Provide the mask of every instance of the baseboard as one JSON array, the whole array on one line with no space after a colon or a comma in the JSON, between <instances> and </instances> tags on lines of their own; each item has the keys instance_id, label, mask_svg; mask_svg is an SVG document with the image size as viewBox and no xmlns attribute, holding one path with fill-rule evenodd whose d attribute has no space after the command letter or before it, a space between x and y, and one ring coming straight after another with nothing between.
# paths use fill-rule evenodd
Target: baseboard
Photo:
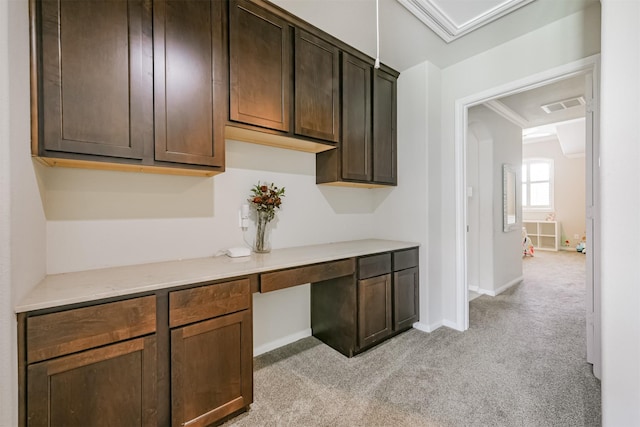
<instances>
[{"instance_id":1,"label":"baseboard","mask_svg":"<svg viewBox=\"0 0 640 427\"><path fill-rule=\"evenodd\" d=\"M442 322L437 322L433 324L428 325L423 323L418 322L411 325L416 329L425 332L429 333L434 331L442 326Z\"/></svg>"},{"instance_id":2,"label":"baseboard","mask_svg":"<svg viewBox=\"0 0 640 427\"><path fill-rule=\"evenodd\" d=\"M442 324L442 326L449 327L447 328L453 329L457 331L462 331L465 329L456 323L443 318Z\"/></svg>"},{"instance_id":3,"label":"baseboard","mask_svg":"<svg viewBox=\"0 0 640 427\"><path fill-rule=\"evenodd\" d=\"M492 290L482 289L483 288L478 288L474 291L477 292L477 293L482 295L497 296L496 291Z\"/></svg>"},{"instance_id":4,"label":"baseboard","mask_svg":"<svg viewBox=\"0 0 640 427\"><path fill-rule=\"evenodd\" d=\"M312 335L312 331L310 327L308 329L286 336L254 348L254 352L253 353L254 357L294 342Z\"/></svg>"},{"instance_id":5,"label":"baseboard","mask_svg":"<svg viewBox=\"0 0 640 427\"><path fill-rule=\"evenodd\" d=\"M524 279L523 275L507 283L495 291L495 295L497 295L505 291L511 287L522 282Z\"/></svg>"},{"instance_id":6,"label":"baseboard","mask_svg":"<svg viewBox=\"0 0 640 427\"><path fill-rule=\"evenodd\" d=\"M511 287L523 281L525 277L521 276L517 278L494 290L480 289L475 290L475 292L485 295L488 295L494 297L498 295L506 290Z\"/></svg>"}]
</instances>

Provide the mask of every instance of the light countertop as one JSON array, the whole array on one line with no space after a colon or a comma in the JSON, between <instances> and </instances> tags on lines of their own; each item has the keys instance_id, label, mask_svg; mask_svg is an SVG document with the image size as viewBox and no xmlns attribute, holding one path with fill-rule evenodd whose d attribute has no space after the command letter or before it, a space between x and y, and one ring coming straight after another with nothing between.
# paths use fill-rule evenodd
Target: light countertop
<instances>
[{"instance_id":1,"label":"light countertop","mask_svg":"<svg viewBox=\"0 0 640 427\"><path fill-rule=\"evenodd\" d=\"M360 256L415 247L420 244L408 242L370 239L278 249L266 254L252 254L248 257L234 258L223 256L152 263L48 275L15 307L16 313L31 311L140 293L184 285L199 283L312 264Z\"/></svg>"}]
</instances>

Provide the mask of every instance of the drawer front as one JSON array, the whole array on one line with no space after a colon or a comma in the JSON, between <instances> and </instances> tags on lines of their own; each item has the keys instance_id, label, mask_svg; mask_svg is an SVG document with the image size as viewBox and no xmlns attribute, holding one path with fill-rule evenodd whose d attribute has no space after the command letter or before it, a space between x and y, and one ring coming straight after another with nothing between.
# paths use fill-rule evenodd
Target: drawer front
<instances>
[{"instance_id":1,"label":"drawer front","mask_svg":"<svg viewBox=\"0 0 640 427\"><path fill-rule=\"evenodd\" d=\"M27 362L31 363L48 359L152 333L156 331L156 300L154 295L126 300L31 317L27 317Z\"/></svg>"},{"instance_id":2,"label":"drawer front","mask_svg":"<svg viewBox=\"0 0 640 427\"><path fill-rule=\"evenodd\" d=\"M231 313L250 308L251 302L250 280L246 278L237 280L171 292L169 296L169 322L171 328Z\"/></svg>"},{"instance_id":3,"label":"drawer front","mask_svg":"<svg viewBox=\"0 0 640 427\"><path fill-rule=\"evenodd\" d=\"M337 278L353 274L355 270L353 258L343 260L295 268L269 273L261 274L260 281L260 293L268 292L308 283L314 283Z\"/></svg>"},{"instance_id":4,"label":"drawer front","mask_svg":"<svg viewBox=\"0 0 640 427\"><path fill-rule=\"evenodd\" d=\"M358 279L364 279L391 273L391 253L385 253L382 254L358 258Z\"/></svg>"},{"instance_id":5,"label":"drawer front","mask_svg":"<svg viewBox=\"0 0 640 427\"><path fill-rule=\"evenodd\" d=\"M418 248L413 248L406 250L398 251L393 253L393 271L398 271L418 266L419 262L419 252Z\"/></svg>"}]
</instances>

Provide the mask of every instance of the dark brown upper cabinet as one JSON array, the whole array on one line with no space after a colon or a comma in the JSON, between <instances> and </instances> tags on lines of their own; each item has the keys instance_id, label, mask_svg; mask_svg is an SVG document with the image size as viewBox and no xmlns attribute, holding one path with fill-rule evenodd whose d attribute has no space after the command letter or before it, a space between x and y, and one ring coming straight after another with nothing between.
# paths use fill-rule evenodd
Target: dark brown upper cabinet
<instances>
[{"instance_id":1,"label":"dark brown upper cabinet","mask_svg":"<svg viewBox=\"0 0 640 427\"><path fill-rule=\"evenodd\" d=\"M227 132L228 137L271 145L316 152L334 148L340 137L340 48L320 36L321 32L271 4L263 1L232 0L230 8L229 37L230 47L230 117L231 130Z\"/></svg>"},{"instance_id":2,"label":"dark brown upper cabinet","mask_svg":"<svg viewBox=\"0 0 640 427\"><path fill-rule=\"evenodd\" d=\"M295 71L294 75L295 89L295 134L325 140L331 142L338 142L340 135L340 105L339 100L340 90L339 67L340 52L337 47L303 30L295 29Z\"/></svg>"},{"instance_id":3,"label":"dark brown upper cabinet","mask_svg":"<svg viewBox=\"0 0 640 427\"><path fill-rule=\"evenodd\" d=\"M342 109L343 124L344 128L341 149L342 179L351 180L372 181L371 146L371 65L351 55L344 54L342 64L343 74Z\"/></svg>"},{"instance_id":4,"label":"dark brown upper cabinet","mask_svg":"<svg viewBox=\"0 0 640 427\"><path fill-rule=\"evenodd\" d=\"M113 2L108 0L76 1L67 0L45 0L32 3L32 14L36 8L37 35L33 35L40 43L39 92L39 114L32 126L40 130L36 155L54 156L58 153L75 153L133 159L142 159L145 142L151 142L153 135L151 125L152 84L150 48L151 44L150 15L142 1L134 0Z\"/></svg>"},{"instance_id":5,"label":"dark brown upper cabinet","mask_svg":"<svg viewBox=\"0 0 640 427\"><path fill-rule=\"evenodd\" d=\"M230 56L230 120L284 132L290 132L291 68L291 29L285 20L245 0L232 0L230 7L230 28L229 32Z\"/></svg>"},{"instance_id":6,"label":"dark brown upper cabinet","mask_svg":"<svg viewBox=\"0 0 640 427\"><path fill-rule=\"evenodd\" d=\"M227 74L227 2L222 0L199 1L99 0L84 1L64 0L31 0L32 23L32 152L46 165L194 175L212 175L224 170L224 124L227 118L228 81Z\"/></svg>"},{"instance_id":7,"label":"dark brown upper cabinet","mask_svg":"<svg viewBox=\"0 0 640 427\"><path fill-rule=\"evenodd\" d=\"M381 69L374 70L373 89L373 180L375 183L397 185L397 128L397 76L386 72Z\"/></svg>"},{"instance_id":8,"label":"dark brown upper cabinet","mask_svg":"<svg viewBox=\"0 0 640 427\"><path fill-rule=\"evenodd\" d=\"M373 61L369 62L358 56L343 52L342 57L342 138L337 150L318 153L316 157L317 183L370 187L379 187L397 184L396 158L396 121L397 73L380 69L373 69Z\"/></svg>"},{"instance_id":9,"label":"dark brown upper cabinet","mask_svg":"<svg viewBox=\"0 0 640 427\"><path fill-rule=\"evenodd\" d=\"M191 1L182 0L155 0L154 5L154 71L155 159L161 161L224 167L224 124L226 120L227 51L226 1L217 0Z\"/></svg>"}]
</instances>

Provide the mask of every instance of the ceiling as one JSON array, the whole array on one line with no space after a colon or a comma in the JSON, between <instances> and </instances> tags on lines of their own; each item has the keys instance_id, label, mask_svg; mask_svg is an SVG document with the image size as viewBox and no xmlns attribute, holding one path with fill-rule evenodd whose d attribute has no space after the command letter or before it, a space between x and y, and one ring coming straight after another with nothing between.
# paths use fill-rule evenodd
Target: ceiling
<instances>
[{"instance_id":1,"label":"ceiling","mask_svg":"<svg viewBox=\"0 0 640 427\"><path fill-rule=\"evenodd\" d=\"M583 11L585 23L600 18L600 2L596 0L379 0L380 54L381 61L401 72L417 64L427 61L442 69L502 44L572 14ZM376 57L376 0L270 0L275 4L371 56ZM502 98L491 102L488 106L527 128L565 121L584 116L584 108L548 114L539 109L541 105L584 94L584 82L582 76L539 88ZM567 33L567 38L576 39L576 34ZM422 16L410 7L422 9ZM428 15L435 23L430 21L423 15ZM575 148L568 148L568 152L575 152Z\"/></svg>"},{"instance_id":2,"label":"ceiling","mask_svg":"<svg viewBox=\"0 0 640 427\"><path fill-rule=\"evenodd\" d=\"M558 104L558 102L585 96L585 79L584 75L578 75L523 92L507 96L485 103L486 106L519 126L523 128L523 143L546 142L552 140L558 140L563 152L568 157L576 157L584 155L585 149L585 105L576 102L577 106L550 112L545 112L541 106Z\"/></svg>"},{"instance_id":3,"label":"ceiling","mask_svg":"<svg viewBox=\"0 0 640 427\"><path fill-rule=\"evenodd\" d=\"M446 42L450 42L519 8L535 0L477 0L473 1L467 0L397 0Z\"/></svg>"},{"instance_id":4,"label":"ceiling","mask_svg":"<svg viewBox=\"0 0 640 427\"><path fill-rule=\"evenodd\" d=\"M488 107L498 112L523 128L530 128L585 117L585 106L581 105L548 113L543 110L541 106L585 96L585 78L582 74L540 87L497 99L486 103Z\"/></svg>"},{"instance_id":5,"label":"ceiling","mask_svg":"<svg viewBox=\"0 0 640 427\"><path fill-rule=\"evenodd\" d=\"M442 69L504 43L564 17L583 10L587 13L600 14L599 0L535 0L491 22L465 34L448 43L397 0L379 0L380 32L380 58L382 62L401 72L417 64L428 61ZM277 5L371 56L376 57L376 0L271 0ZM455 25L462 25L473 13L477 14L476 5L486 2L493 4L498 0L431 0L446 12ZM576 37L572 33L566 36ZM455 6L448 7L453 2Z\"/></svg>"}]
</instances>

